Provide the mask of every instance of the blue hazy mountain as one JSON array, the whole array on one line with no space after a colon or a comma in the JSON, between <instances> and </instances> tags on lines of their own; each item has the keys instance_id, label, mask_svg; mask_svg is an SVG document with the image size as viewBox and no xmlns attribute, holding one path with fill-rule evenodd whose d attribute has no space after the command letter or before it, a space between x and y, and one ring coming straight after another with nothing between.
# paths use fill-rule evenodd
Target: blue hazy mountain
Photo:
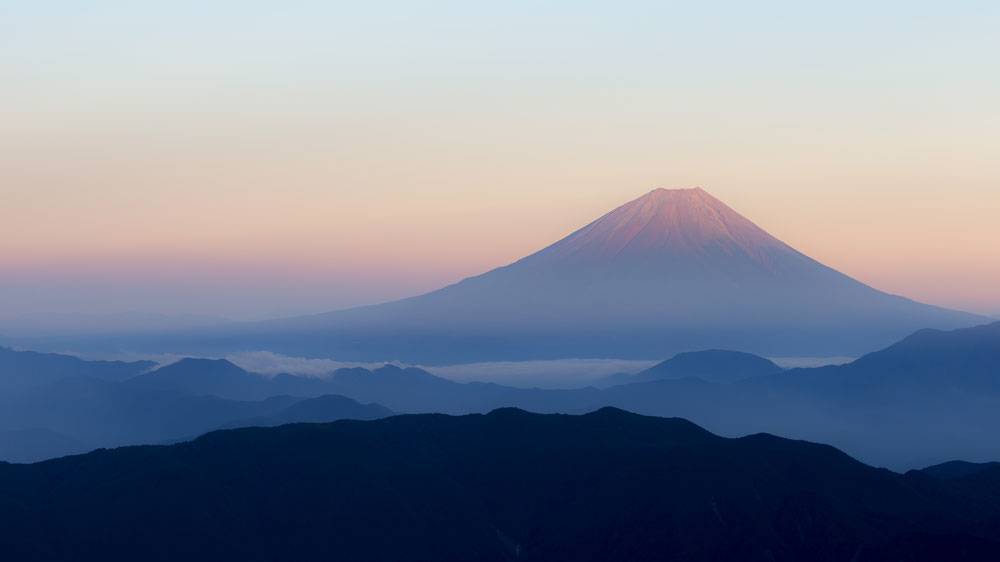
<instances>
[{"instance_id":1,"label":"blue hazy mountain","mask_svg":"<svg viewBox=\"0 0 1000 562\"><path fill-rule=\"evenodd\" d=\"M219 429L229 429L243 427L270 427L293 423L325 423L343 419L360 420L372 420L392 416L394 412L375 403L363 404L344 396L334 395L323 395L313 398L305 399L295 403L279 412L269 415L234 421L224 425Z\"/></svg>"},{"instance_id":2,"label":"blue hazy mountain","mask_svg":"<svg viewBox=\"0 0 1000 562\"><path fill-rule=\"evenodd\" d=\"M0 465L0 543L9 559L102 561L163 559L479 561L596 560L883 561L996 560L1000 555L1000 469L989 469L962 479L938 479L916 470L904 475L864 465L832 447L760 434L734 439L718 437L685 420L644 417L609 408L582 416L541 415L506 408L489 414L458 417L431 415L400 416L374 421L351 421L218 431L184 444L106 450L32 465Z\"/></svg>"},{"instance_id":3,"label":"blue hazy mountain","mask_svg":"<svg viewBox=\"0 0 1000 562\"><path fill-rule=\"evenodd\" d=\"M623 387L621 402L610 402L638 412L653 413L669 412L686 417L724 434L737 435L750 429L833 443L869 461L897 467L926 465L951 459L1000 460L1000 444L996 430L1000 422L1000 322L952 331L921 330L895 344L843 365L806 369L791 369L777 374L754 377L726 385L685 385L663 380L661 389L645 388L643 393Z\"/></svg>"},{"instance_id":4,"label":"blue hazy mountain","mask_svg":"<svg viewBox=\"0 0 1000 562\"><path fill-rule=\"evenodd\" d=\"M987 397L1000 395L1000 321L989 324L949 331L927 329L918 331L884 349L867 354L848 364L808 369L794 369L763 379L765 383L799 389L811 389L833 400L854 394L861 389L876 396L889 392L919 392L927 389ZM940 399L948 399L948 394L940 394Z\"/></svg>"},{"instance_id":5,"label":"blue hazy mountain","mask_svg":"<svg viewBox=\"0 0 1000 562\"><path fill-rule=\"evenodd\" d=\"M278 413L302 398L281 396L253 402L222 399L214 396L196 396L166 391L151 391L136 389L124 382L113 382L90 378L71 378L57 381L22 393L0 397L0 430L8 431L41 428L67 436L91 447L107 447L131 444L160 442L181 437L198 435L234 420Z\"/></svg>"},{"instance_id":6,"label":"blue hazy mountain","mask_svg":"<svg viewBox=\"0 0 1000 562\"><path fill-rule=\"evenodd\" d=\"M156 363L148 361L125 362L117 361L86 361L74 356L50 353L39 353L31 351L17 351L0 346L0 393L11 393L47 384L60 379L75 377L90 377L106 380L124 380L156 367Z\"/></svg>"},{"instance_id":7,"label":"blue hazy mountain","mask_svg":"<svg viewBox=\"0 0 1000 562\"><path fill-rule=\"evenodd\" d=\"M771 361L759 356L743 352L724 350L706 350L702 351L681 353L636 374L621 373L605 378L598 386L609 386L667 379L675 379L687 377L695 377L711 382L727 383L759 375L775 374L784 370Z\"/></svg>"},{"instance_id":8,"label":"blue hazy mountain","mask_svg":"<svg viewBox=\"0 0 1000 562\"><path fill-rule=\"evenodd\" d=\"M0 461L30 462L84 452L100 447L159 443L186 440L221 427L269 426L303 422L315 423L346 419L370 420L392 415L391 411L377 404L361 404L344 396L327 395L311 398L272 396L258 401L230 400L208 395L201 396L168 390L149 390L118 382L103 381L91 378L75 378L62 380L19 394L0 398Z\"/></svg>"},{"instance_id":9,"label":"blue hazy mountain","mask_svg":"<svg viewBox=\"0 0 1000 562\"><path fill-rule=\"evenodd\" d=\"M666 376L602 389L590 388L564 390L513 388L491 383L460 383L435 376L425 370L388 365L375 369L342 369L323 379L286 375L267 377L245 370L225 360L188 359L118 382L87 378L71 378L0 398L0 431L44 428L96 446L130 443L154 443L190 436L239 420L276 415L302 398L337 394L365 404L374 402L394 412L466 414L510 406L543 413L583 413L608 405L643 414L685 417L720 434L735 436L760 431L831 443L866 461L896 468L914 468L961 457L974 462L1000 459L996 428L1000 426L1000 373L1000 322L956 331L921 330L888 347L841 366L781 370L764 358L720 351L683 354L660 364Z\"/></svg>"},{"instance_id":10,"label":"blue hazy mountain","mask_svg":"<svg viewBox=\"0 0 1000 562\"><path fill-rule=\"evenodd\" d=\"M326 378L312 378L285 374L269 378L243 369L225 360L187 359L128 380L123 384L137 390L169 392L182 395L219 397L229 400L261 400L272 396L291 395L302 397L316 397L327 394L347 396L362 403L375 402L396 412L411 413L437 412L446 413L484 412L506 406L516 406L543 412L580 411L601 406L600 392L593 388L573 390L547 390L514 388L492 383L460 383L439 377L419 368L403 368L389 364L371 370L359 367L339 369Z\"/></svg>"},{"instance_id":11,"label":"blue hazy mountain","mask_svg":"<svg viewBox=\"0 0 1000 562\"><path fill-rule=\"evenodd\" d=\"M311 397L331 393L332 386L324 379L293 375L285 373L270 377L248 371L224 359L186 358L129 379L126 384L136 389L151 391L166 391L197 396L214 396L235 400L260 400L268 397L286 395L290 396Z\"/></svg>"},{"instance_id":12,"label":"blue hazy mountain","mask_svg":"<svg viewBox=\"0 0 1000 562\"><path fill-rule=\"evenodd\" d=\"M134 389L144 391L165 391L182 393L197 396L215 396L239 400L254 400L268 395L267 387L270 381L263 376L250 373L225 359L210 359L187 358L130 379L127 384Z\"/></svg>"},{"instance_id":13,"label":"blue hazy mountain","mask_svg":"<svg viewBox=\"0 0 1000 562\"><path fill-rule=\"evenodd\" d=\"M844 370L854 373L878 373L882 376L904 377L909 381L927 380L970 390L978 389L1000 394L1000 321L989 324L951 331L927 329L921 330L882 350L868 354L845 366Z\"/></svg>"},{"instance_id":14,"label":"blue hazy mountain","mask_svg":"<svg viewBox=\"0 0 1000 562\"><path fill-rule=\"evenodd\" d=\"M988 460L1000 459L996 427L1000 427L1000 322L952 331L921 330L884 349L844 365L783 370L763 358L717 351L682 355L664 362L668 372L684 378L664 378L609 387L565 390L512 388L490 383L460 383L437 377L423 370L389 365L373 370L359 368L339 370L326 380L287 376L268 379L225 363L224 369L237 384L229 388L217 387L212 390L219 397L260 399L282 393L298 384L296 396L339 394L364 403L374 402L400 413L437 412L455 414L489 411L498 407L516 407L542 413L581 413L608 405L643 414L686 417L716 432L732 436L761 431L832 443L867 461L897 468L914 468L951 459ZM181 384L171 387L177 393L192 393L203 387ZM224 363L191 361L176 364L194 368ZM176 379L180 384L198 375L190 373ZM727 382L752 372L754 376Z\"/></svg>"},{"instance_id":15,"label":"blue hazy mountain","mask_svg":"<svg viewBox=\"0 0 1000 562\"><path fill-rule=\"evenodd\" d=\"M699 349L730 349L770 356L853 356L887 345L920 328L950 329L983 323L985 317L933 307L874 289L810 258L778 240L699 188L684 190L657 189L609 213L558 242L517 262L424 295L395 302L323 314L250 324L199 333L195 339L146 342L152 346L174 347L173 351L214 353L230 349L265 349L292 355L371 361L391 359L424 364L581 357L654 359Z\"/></svg>"}]
</instances>

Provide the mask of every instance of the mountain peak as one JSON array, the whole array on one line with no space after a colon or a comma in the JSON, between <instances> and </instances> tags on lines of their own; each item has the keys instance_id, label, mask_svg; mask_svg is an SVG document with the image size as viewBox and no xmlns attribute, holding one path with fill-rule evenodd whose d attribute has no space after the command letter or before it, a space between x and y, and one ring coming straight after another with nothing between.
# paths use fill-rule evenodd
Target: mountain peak
<instances>
[{"instance_id":1,"label":"mountain peak","mask_svg":"<svg viewBox=\"0 0 1000 562\"><path fill-rule=\"evenodd\" d=\"M611 211L556 243L515 262L428 293L394 302L301 318L267 322L246 328L237 350L258 346L288 355L336 356L349 360L372 362L393 358L423 364L568 358L656 358L698 349L730 349L774 356L818 356L853 355L886 345L919 327L954 328L980 323L982 318L927 306L875 290L790 248L702 189L655 189ZM338 371L335 380L356 377L362 374ZM391 378L406 382L412 371Z\"/></svg>"},{"instance_id":2,"label":"mountain peak","mask_svg":"<svg viewBox=\"0 0 1000 562\"><path fill-rule=\"evenodd\" d=\"M769 269L774 265L775 253L802 256L736 212L701 188L695 187L687 189L656 189L615 209L536 255L564 262L606 262L624 259L631 260L655 261L659 258L673 259L682 257L699 259L730 258L747 258Z\"/></svg>"},{"instance_id":3,"label":"mountain peak","mask_svg":"<svg viewBox=\"0 0 1000 562\"><path fill-rule=\"evenodd\" d=\"M698 195L703 195L708 196L707 192L699 186L696 186L691 188L655 188L639 199L654 197L674 196L683 194Z\"/></svg>"},{"instance_id":4,"label":"mountain peak","mask_svg":"<svg viewBox=\"0 0 1000 562\"><path fill-rule=\"evenodd\" d=\"M658 209L671 205L693 205L700 204L712 206L721 203L700 187L691 188L655 188L644 195L622 206L623 207L633 204L648 205Z\"/></svg>"}]
</instances>

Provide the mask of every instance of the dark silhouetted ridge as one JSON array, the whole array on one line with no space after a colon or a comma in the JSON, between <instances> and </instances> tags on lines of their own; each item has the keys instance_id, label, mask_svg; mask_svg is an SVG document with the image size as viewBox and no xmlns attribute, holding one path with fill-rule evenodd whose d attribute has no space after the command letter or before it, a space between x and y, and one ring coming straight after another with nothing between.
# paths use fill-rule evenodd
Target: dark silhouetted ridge
<instances>
[{"instance_id":1,"label":"dark silhouetted ridge","mask_svg":"<svg viewBox=\"0 0 1000 562\"><path fill-rule=\"evenodd\" d=\"M0 543L9 559L102 561L163 559L483 561L538 560L611 561L652 560L818 561L927 560L979 560L999 556L1000 474L981 473L978 480L939 480L917 472L904 475L866 466L830 447L764 435L725 440L684 421L646 417L608 408L584 416L540 415L506 408L483 416L405 415L373 421L347 421L213 432L191 442L165 447L135 447L107 450L30 465L0 465Z\"/></svg>"},{"instance_id":2,"label":"dark silhouetted ridge","mask_svg":"<svg viewBox=\"0 0 1000 562\"><path fill-rule=\"evenodd\" d=\"M983 471L1000 468L1000 462L975 463L957 460L926 467L920 471L939 479L947 479L962 478L983 472Z\"/></svg>"}]
</instances>

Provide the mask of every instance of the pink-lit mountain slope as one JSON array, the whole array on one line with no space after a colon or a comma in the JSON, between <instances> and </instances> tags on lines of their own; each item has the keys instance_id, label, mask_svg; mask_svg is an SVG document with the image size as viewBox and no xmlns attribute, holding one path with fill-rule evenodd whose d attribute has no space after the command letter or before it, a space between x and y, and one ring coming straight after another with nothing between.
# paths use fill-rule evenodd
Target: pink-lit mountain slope
<instances>
[{"instance_id":1,"label":"pink-lit mountain slope","mask_svg":"<svg viewBox=\"0 0 1000 562\"><path fill-rule=\"evenodd\" d=\"M687 257L696 260L701 256L724 254L729 257L754 260L765 270L774 266L773 253L787 254L796 252L755 225L700 188L675 190L657 189L618 208L569 236L532 256L531 260L555 263L611 263L624 260L649 260Z\"/></svg>"},{"instance_id":2,"label":"pink-lit mountain slope","mask_svg":"<svg viewBox=\"0 0 1000 562\"><path fill-rule=\"evenodd\" d=\"M771 356L857 355L885 346L920 328L957 328L986 322L985 318L926 305L875 290L792 249L699 188L678 190L655 190L616 209L551 246L514 263L424 295L390 303L306 317L248 325L224 334L206 334L204 344L359 360L398 360L428 363L578 357L666 358L677 352L704 349L733 349Z\"/></svg>"},{"instance_id":3,"label":"pink-lit mountain slope","mask_svg":"<svg viewBox=\"0 0 1000 562\"><path fill-rule=\"evenodd\" d=\"M775 279L797 275L821 265L775 238L700 188L671 190L657 189L618 208L560 241L510 266L519 269L615 272L637 276L636 281L652 282L664 288L676 287L680 280L698 278L703 282L741 284L761 279Z\"/></svg>"}]
</instances>

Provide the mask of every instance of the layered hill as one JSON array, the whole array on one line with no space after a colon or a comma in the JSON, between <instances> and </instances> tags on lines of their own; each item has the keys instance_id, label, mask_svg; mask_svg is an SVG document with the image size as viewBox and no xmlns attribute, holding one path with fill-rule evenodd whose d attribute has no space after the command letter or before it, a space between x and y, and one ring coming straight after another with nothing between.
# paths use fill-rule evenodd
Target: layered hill
<instances>
[{"instance_id":1,"label":"layered hill","mask_svg":"<svg viewBox=\"0 0 1000 562\"><path fill-rule=\"evenodd\" d=\"M156 443L188 439L223 426L270 425L297 422L332 421L338 419L371 419L391 415L390 411L376 404L361 404L342 396L331 396L329 385L317 379L284 375L270 378L243 370L224 360L187 359L147 372L157 364L147 361L130 363L82 360L73 356L16 351L0 348L0 461L31 462L113 446Z\"/></svg>"},{"instance_id":2,"label":"layered hill","mask_svg":"<svg viewBox=\"0 0 1000 562\"><path fill-rule=\"evenodd\" d=\"M832 444L869 463L901 469L922 467L958 458L979 462L1000 459L1000 322L952 331L921 330L890 346L844 365L784 370L757 355L717 350L679 354L639 375L624 375L601 381L603 388L549 389L515 388L483 382L460 383L436 376L426 370L386 365L375 369L345 368L318 378L288 375L267 376L250 372L224 360L186 359L119 382L86 377L65 378L19 392L0 395L0 433L9 432L0 442L0 459L36 459L80 450L65 446L67 436L91 447L160 442L191 437L220 426L263 425L296 421L325 421L343 417L365 419L389 413L371 402L395 412L464 414L511 406L542 413L583 413L608 405L643 414L683 417L722 435L735 436L761 431ZM32 435L41 435L32 449L23 446ZM13 371L14 380L25 380L25 373ZM307 397L325 397L319 400L299 402Z\"/></svg>"},{"instance_id":3,"label":"layered hill","mask_svg":"<svg viewBox=\"0 0 1000 562\"><path fill-rule=\"evenodd\" d=\"M180 393L203 393L208 386L216 396L256 400L284 393L298 396L343 395L362 403L376 402L398 413L433 412L463 414L511 406L542 413L582 413L608 405L643 414L684 417L717 433L732 436L761 431L832 444L865 461L900 469L916 468L957 458L983 462L1000 458L1000 354L1000 324L996 323L951 331L921 330L890 346L843 365L783 370L762 357L720 350L679 354L642 374L617 377L602 390L591 388L561 390L516 388L482 382L460 383L434 376L425 370L388 365L375 369L341 369L320 380L286 375L266 378L222 362L191 360L135 378L158 376L164 387ZM239 373L223 384L207 384L218 372Z\"/></svg>"},{"instance_id":4,"label":"layered hill","mask_svg":"<svg viewBox=\"0 0 1000 562\"><path fill-rule=\"evenodd\" d=\"M9 559L106 561L159 559L499 561L520 560L728 560L751 561L995 560L1000 551L1000 470L988 469L964 478L941 479L916 471L903 475L861 464L832 447L760 434L737 439L720 438L685 420L644 417L609 408L582 416L539 415L511 409L460 417L437 415L399 416L371 422L340 422L214 432L188 443L165 447L131 447L27 465L0 465L0 543Z\"/></svg>"},{"instance_id":5,"label":"layered hill","mask_svg":"<svg viewBox=\"0 0 1000 562\"><path fill-rule=\"evenodd\" d=\"M41 353L30 351L18 351L0 346L0 393L9 394L41 386L61 379L73 377L90 377L105 380L123 380L154 368L157 364L150 361L123 362L119 361L86 361L74 356L50 353Z\"/></svg>"},{"instance_id":6,"label":"layered hill","mask_svg":"<svg viewBox=\"0 0 1000 562\"><path fill-rule=\"evenodd\" d=\"M681 353L667 360L627 378L619 378L618 382L634 383L686 377L696 377L707 381L724 383L762 375L780 373L783 369L770 360L748 353L724 350L705 350L707 351Z\"/></svg>"}]
</instances>

